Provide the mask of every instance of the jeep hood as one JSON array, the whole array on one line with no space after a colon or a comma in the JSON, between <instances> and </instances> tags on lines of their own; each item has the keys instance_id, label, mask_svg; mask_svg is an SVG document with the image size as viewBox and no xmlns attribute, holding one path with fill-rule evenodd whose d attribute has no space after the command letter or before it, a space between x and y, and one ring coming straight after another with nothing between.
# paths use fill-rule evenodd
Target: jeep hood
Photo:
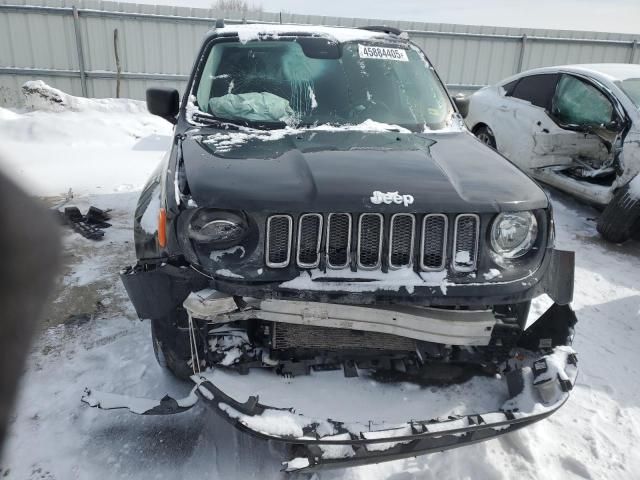
<instances>
[{"instance_id":1,"label":"jeep hood","mask_svg":"<svg viewBox=\"0 0 640 480\"><path fill-rule=\"evenodd\" d=\"M387 132L321 131L310 129L302 132L272 131L254 135L241 132L213 130L209 133L187 134L182 142L182 153L187 180L193 198L198 205L250 211L361 211L372 210L384 212L491 212L545 208L548 203L545 193L529 177L500 155L482 144L466 132L423 134ZM413 204L372 204L371 198L374 191L412 195Z\"/></svg>"}]
</instances>

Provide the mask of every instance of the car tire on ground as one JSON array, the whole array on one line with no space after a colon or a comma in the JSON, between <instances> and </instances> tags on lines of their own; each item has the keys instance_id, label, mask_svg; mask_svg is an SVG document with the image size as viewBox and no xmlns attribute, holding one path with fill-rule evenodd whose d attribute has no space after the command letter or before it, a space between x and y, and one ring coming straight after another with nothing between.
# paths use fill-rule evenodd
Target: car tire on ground
<instances>
[{"instance_id":1,"label":"car tire on ground","mask_svg":"<svg viewBox=\"0 0 640 480\"><path fill-rule=\"evenodd\" d=\"M597 229L604 239L616 243L621 243L633 237L638 237L640 226L640 174L630 182L618 190L613 198L599 217L597 224Z\"/></svg>"},{"instance_id":2,"label":"car tire on ground","mask_svg":"<svg viewBox=\"0 0 640 480\"><path fill-rule=\"evenodd\" d=\"M191 357L188 355L184 345L179 345L180 339L186 338L169 318L151 320L151 329L153 348L156 359L159 365L167 370L177 378L183 380L188 380L193 373L192 369L189 364Z\"/></svg>"},{"instance_id":3,"label":"car tire on ground","mask_svg":"<svg viewBox=\"0 0 640 480\"><path fill-rule=\"evenodd\" d=\"M487 125L482 125L475 128L473 133L480 141L486 145L492 147L490 148L496 149L496 144L495 137L492 131Z\"/></svg>"}]
</instances>

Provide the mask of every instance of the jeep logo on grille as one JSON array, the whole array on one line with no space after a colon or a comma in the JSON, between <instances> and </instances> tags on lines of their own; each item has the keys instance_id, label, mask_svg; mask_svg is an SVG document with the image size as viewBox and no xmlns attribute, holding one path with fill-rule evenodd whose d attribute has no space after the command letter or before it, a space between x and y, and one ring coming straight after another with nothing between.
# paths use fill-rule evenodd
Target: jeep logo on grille
<instances>
[{"instance_id":1,"label":"jeep logo on grille","mask_svg":"<svg viewBox=\"0 0 640 480\"><path fill-rule=\"evenodd\" d=\"M414 203L414 197L408 194L402 195L397 192L386 192L374 191L372 196L370 199L371 203L378 205L383 203L386 204L390 204L394 203L399 205L404 204L405 208Z\"/></svg>"}]
</instances>

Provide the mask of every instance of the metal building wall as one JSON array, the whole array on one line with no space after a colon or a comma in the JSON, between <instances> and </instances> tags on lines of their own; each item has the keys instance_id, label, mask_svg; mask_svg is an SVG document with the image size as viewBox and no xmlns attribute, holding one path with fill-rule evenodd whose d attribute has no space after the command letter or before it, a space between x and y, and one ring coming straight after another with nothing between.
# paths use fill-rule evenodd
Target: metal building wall
<instances>
[{"instance_id":1,"label":"metal building wall","mask_svg":"<svg viewBox=\"0 0 640 480\"><path fill-rule=\"evenodd\" d=\"M91 0L0 0L0 105L11 106L20 103L19 87L27 80L40 79L69 93L94 97L113 97L116 89L113 32L117 27L122 70L121 97L143 99L146 88L151 85L170 85L182 89L203 35L214 23L214 11L184 7L161 6ZM540 66L573 63L619 62L640 63L640 54L637 50L638 36L624 34L443 24L287 14L261 13L247 21L334 25L338 26L389 25L407 31L412 39L424 49L451 90L471 90L497 81L519 71Z\"/></svg>"}]
</instances>

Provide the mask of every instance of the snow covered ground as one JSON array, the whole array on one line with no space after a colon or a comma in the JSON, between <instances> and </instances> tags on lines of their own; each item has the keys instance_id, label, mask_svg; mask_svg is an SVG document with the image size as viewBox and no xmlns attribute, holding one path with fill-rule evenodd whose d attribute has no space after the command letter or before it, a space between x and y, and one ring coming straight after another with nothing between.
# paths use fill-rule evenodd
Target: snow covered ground
<instances>
[{"instance_id":1,"label":"snow covered ground","mask_svg":"<svg viewBox=\"0 0 640 480\"><path fill-rule=\"evenodd\" d=\"M54 196L74 190L72 203L84 210L90 205L113 209L113 224L102 242L93 242L65 230L66 267L40 338L33 347L3 459L0 463L0 479L156 479L195 478L212 479L281 478L278 452L240 433L201 406L179 415L164 417L142 417L119 411L106 412L88 408L79 401L85 387L154 398L165 393L186 394L189 386L174 381L158 367L153 357L148 323L138 321L117 276L120 267L133 260L131 223L138 190L162 155L171 134L170 124L147 114L139 102L106 100L99 102L85 101L59 113L38 107L29 112L0 109L0 166L35 195ZM567 405L549 419L499 439L443 453L379 465L320 473L321 480L504 479L633 479L640 474L640 311L640 243L632 242L621 246L606 244L597 235L594 222L597 212L553 191L559 247L577 251L575 308L579 319L574 347L578 350L581 370L577 386Z\"/></svg>"}]
</instances>

